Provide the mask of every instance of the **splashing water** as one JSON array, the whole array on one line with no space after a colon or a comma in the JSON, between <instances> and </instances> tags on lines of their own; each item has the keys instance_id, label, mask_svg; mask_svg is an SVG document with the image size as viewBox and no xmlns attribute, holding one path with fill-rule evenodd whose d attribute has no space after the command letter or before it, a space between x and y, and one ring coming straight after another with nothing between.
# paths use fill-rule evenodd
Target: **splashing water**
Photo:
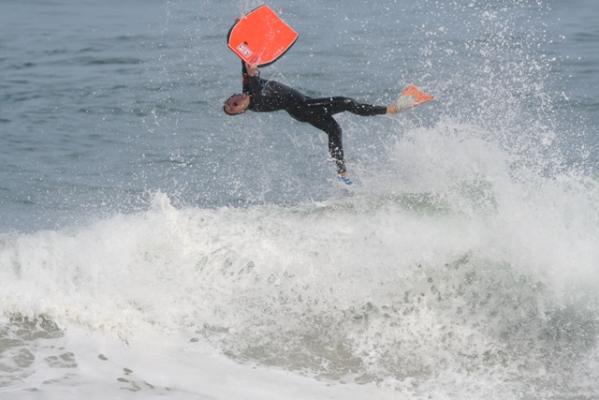
<instances>
[{"instance_id":1,"label":"splashing water","mask_svg":"<svg viewBox=\"0 0 599 400\"><path fill-rule=\"evenodd\" d=\"M88 223L28 233L0 234L0 395L27 399L39 392L47 398L68 398L76 387L90 398L141 392L147 398L280 398L283 393L292 398L471 398L475 399L597 397L599 362L599 273L599 182L584 167L584 127L568 125L570 111L556 103L554 70L559 61L542 52L549 35L542 22L549 9L542 3L523 1L420 2L410 7L415 29L405 51L418 53L418 63L405 56L404 75L416 77L439 101L395 120L357 122L340 117L355 159L352 165L359 181L351 195L331 195L330 187L314 196L288 198L284 192L276 201L236 208L217 203L213 208L188 205L166 192L154 191L147 210L112 214ZM234 166L251 174L254 160L249 156ZM383 54L379 74L385 74L385 59L397 57L398 48ZM258 152L263 142L247 142L245 152ZM208 197L214 186L190 185ZM297 185L310 185L310 168L300 164L307 177ZM230 195L251 197L255 193L236 188ZM234 175L217 190L236 185ZM368 19L364 17L362 34L368 36ZM374 135L383 143L383 150L371 142ZM230 385L227 375L244 384ZM238 7L244 10L254 3L246 1ZM230 122L231 136L240 134ZM160 119L153 130L169 123Z\"/></svg>"}]
</instances>

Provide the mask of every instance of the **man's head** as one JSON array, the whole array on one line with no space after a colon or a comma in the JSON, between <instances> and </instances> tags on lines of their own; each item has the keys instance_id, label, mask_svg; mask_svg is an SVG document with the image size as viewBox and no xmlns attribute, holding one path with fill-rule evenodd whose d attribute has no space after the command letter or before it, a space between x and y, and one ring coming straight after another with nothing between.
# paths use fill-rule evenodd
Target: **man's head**
<instances>
[{"instance_id":1,"label":"man's head","mask_svg":"<svg viewBox=\"0 0 599 400\"><path fill-rule=\"evenodd\" d=\"M224 102L223 109L224 112L229 115L235 115L240 114L246 111L249 106L250 102L250 95L243 93L241 94L234 94L231 96Z\"/></svg>"}]
</instances>

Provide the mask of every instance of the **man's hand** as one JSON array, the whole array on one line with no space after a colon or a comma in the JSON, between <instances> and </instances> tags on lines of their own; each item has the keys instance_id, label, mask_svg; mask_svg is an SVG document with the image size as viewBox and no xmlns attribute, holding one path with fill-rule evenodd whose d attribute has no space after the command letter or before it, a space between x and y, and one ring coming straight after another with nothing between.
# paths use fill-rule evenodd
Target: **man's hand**
<instances>
[{"instance_id":1,"label":"man's hand","mask_svg":"<svg viewBox=\"0 0 599 400\"><path fill-rule=\"evenodd\" d=\"M245 65L248 76L250 76L254 77L259 75L259 73L258 66L256 65L246 63Z\"/></svg>"}]
</instances>

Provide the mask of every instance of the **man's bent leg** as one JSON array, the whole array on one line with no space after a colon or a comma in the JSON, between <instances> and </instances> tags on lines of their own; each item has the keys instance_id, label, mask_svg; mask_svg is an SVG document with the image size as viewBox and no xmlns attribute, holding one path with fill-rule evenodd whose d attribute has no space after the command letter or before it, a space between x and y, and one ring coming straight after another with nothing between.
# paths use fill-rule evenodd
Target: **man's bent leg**
<instances>
[{"instance_id":1,"label":"man's bent leg","mask_svg":"<svg viewBox=\"0 0 599 400\"><path fill-rule=\"evenodd\" d=\"M342 131L339 125L332 117L327 115L317 119L305 121L328 134L328 144L329 152L336 164L338 173L342 174L346 172L342 142Z\"/></svg>"}]
</instances>

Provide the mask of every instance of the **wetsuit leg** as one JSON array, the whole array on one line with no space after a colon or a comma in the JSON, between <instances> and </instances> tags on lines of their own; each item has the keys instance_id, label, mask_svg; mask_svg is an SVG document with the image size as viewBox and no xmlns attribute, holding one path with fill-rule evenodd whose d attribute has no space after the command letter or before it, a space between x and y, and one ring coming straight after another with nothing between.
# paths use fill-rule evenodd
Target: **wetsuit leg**
<instances>
[{"instance_id":1,"label":"wetsuit leg","mask_svg":"<svg viewBox=\"0 0 599 400\"><path fill-rule=\"evenodd\" d=\"M351 98L338 96L333 97L309 99L305 101L305 107L315 113L322 113L332 115L342 112L348 111L355 114L363 116L368 116L384 114L386 113L386 107L380 106L375 106L368 104L358 102Z\"/></svg>"},{"instance_id":2,"label":"wetsuit leg","mask_svg":"<svg viewBox=\"0 0 599 400\"><path fill-rule=\"evenodd\" d=\"M344 97L329 97L327 98L308 98L292 109L288 111L293 117L302 122L306 122L323 131L328 134L328 144L330 155L335 161L337 168L339 174L346 172L344 157L342 142L342 129L332 115L345 111L364 116L378 115L386 113L386 107L372 105L359 103L350 98Z\"/></svg>"},{"instance_id":3,"label":"wetsuit leg","mask_svg":"<svg viewBox=\"0 0 599 400\"><path fill-rule=\"evenodd\" d=\"M317 128L324 131L328 136L328 144L329 152L336 164L338 173L340 174L346 171L344 160L344 156L342 142L342 129L331 115L321 114L319 118L315 118L305 121Z\"/></svg>"}]
</instances>

